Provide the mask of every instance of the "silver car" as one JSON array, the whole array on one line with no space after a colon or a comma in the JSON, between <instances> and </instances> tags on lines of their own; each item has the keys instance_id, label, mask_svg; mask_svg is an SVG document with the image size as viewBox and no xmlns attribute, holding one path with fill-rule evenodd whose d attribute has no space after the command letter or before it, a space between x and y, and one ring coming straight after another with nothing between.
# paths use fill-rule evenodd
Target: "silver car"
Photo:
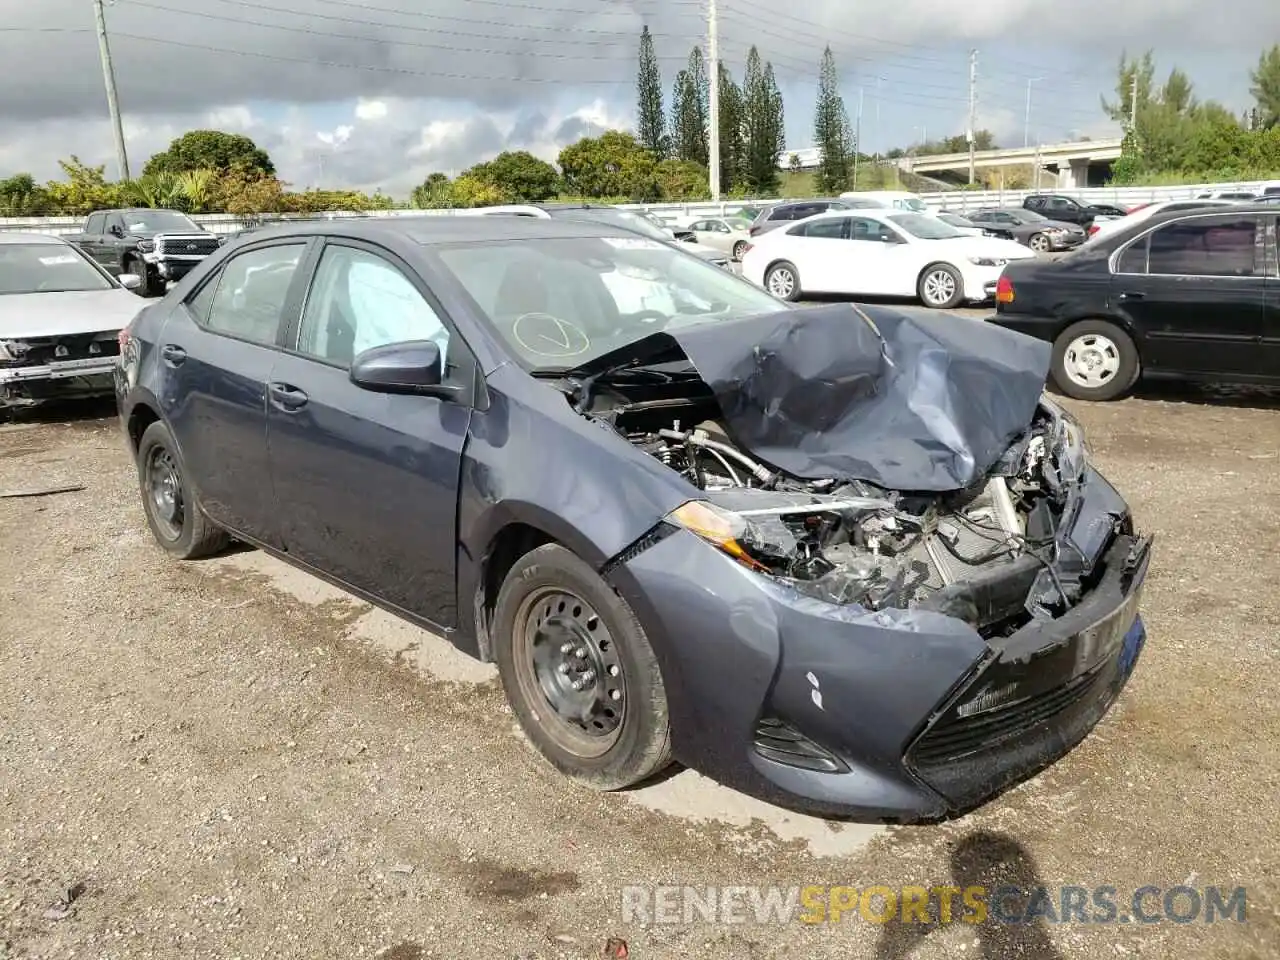
<instances>
[{"instance_id":1,"label":"silver car","mask_svg":"<svg viewBox=\"0 0 1280 960\"><path fill-rule=\"evenodd\" d=\"M21 233L0 233L0 412L60 397L110 395L114 391L112 376L119 350L118 335L143 306L131 291L139 286L142 278L128 273L115 278L70 243L57 236Z\"/></svg>"}]
</instances>

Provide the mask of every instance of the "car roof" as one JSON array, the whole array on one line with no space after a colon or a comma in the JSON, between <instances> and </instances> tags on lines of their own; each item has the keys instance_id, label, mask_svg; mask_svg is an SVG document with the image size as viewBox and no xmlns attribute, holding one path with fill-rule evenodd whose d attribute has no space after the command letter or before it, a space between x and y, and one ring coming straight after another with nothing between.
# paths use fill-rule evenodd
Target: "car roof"
<instances>
[{"instance_id":1,"label":"car roof","mask_svg":"<svg viewBox=\"0 0 1280 960\"><path fill-rule=\"evenodd\" d=\"M47 234L22 232L0 232L0 245L40 245L44 244L51 245L64 245L69 242L59 236Z\"/></svg>"},{"instance_id":2,"label":"car roof","mask_svg":"<svg viewBox=\"0 0 1280 960\"><path fill-rule=\"evenodd\" d=\"M608 224L581 220L512 216L477 216L422 215L418 216L394 216L349 220L338 218L326 221L300 221L284 224L274 224L254 231L254 242L275 237L324 235L373 240L400 237L425 246L459 242L489 242L505 240L632 236L631 231Z\"/></svg>"}]
</instances>

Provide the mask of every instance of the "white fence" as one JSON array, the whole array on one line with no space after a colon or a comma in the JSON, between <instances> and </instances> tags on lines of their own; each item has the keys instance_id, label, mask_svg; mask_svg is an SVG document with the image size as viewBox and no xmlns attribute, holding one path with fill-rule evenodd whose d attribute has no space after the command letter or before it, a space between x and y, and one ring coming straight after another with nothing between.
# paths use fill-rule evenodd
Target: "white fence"
<instances>
[{"instance_id":1,"label":"white fence","mask_svg":"<svg viewBox=\"0 0 1280 960\"><path fill-rule=\"evenodd\" d=\"M1172 199L1187 199L1210 190L1240 190L1260 193L1264 186L1275 183L1250 182L1162 187L1143 187L1095 188L1045 192L1074 197L1093 202L1107 202L1125 205ZM954 191L921 194L922 199L932 207L960 212L995 206L1017 206L1034 191ZM623 205L629 209L650 211L667 220L728 214L749 203L763 204L781 202L775 199L756 201L737 201ZM53 218L0 218L0 232L30 232L50 234L70 234L82 231L83 218L57 217ZM353 214L341 212L285 218L307 220L329 218L440 215L453 215L459 210L392 210ZM215 234L230 233L244 227L244 219L226 214L194 215L194 220Z\"/></svg>"}]
</instances>

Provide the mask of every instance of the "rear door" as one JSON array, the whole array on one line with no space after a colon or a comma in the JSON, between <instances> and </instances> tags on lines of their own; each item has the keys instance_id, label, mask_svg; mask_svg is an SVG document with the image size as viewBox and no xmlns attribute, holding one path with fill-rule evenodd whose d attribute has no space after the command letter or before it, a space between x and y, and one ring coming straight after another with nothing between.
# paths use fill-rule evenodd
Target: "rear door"
<instances>
[{"instance_id":1,"label":"rear door","mask_svg":"<svg viewBox=\"0 0 1280 960\"><path fill-rule=\"evenodd\" d=\"M1131 319L1141 338L1140 352L1144 369L1154 372L1230 377L1263 375L1268 363L1262 345L1269 290L1268 219L1254 214L1191 215L1165 224L1136 239L1117 254L1112 282L1112 301L1116 309Z\"/></svg>"},{"instance_id":2,"label":"rear door","mask_svg":"<svg viewBox=\"0 0 1280 960\"><path fill-rule=\"evenodd\" d=\"M847 237L847 218L826 218L788 227L783 254L791 259L799 273L803 291L817 293L838 293L855 292L848 287L854 280L854 273L849 264Z\"/></svg>"},{"instance_id":3,"label":"rear door","mask_svg":"<svg viewBox=\"0 0 1280 960\"><path fill-rule=\"evenodd\" d=\"M272 546L279 546L279 530L267 459L267 385L276 360L287 311L297 309L303 292L299 268L307 252L309 243L295 238L264 243L234 255L172 311L160 334L159 351L165 374L159 394L164 413L206 511L218 523Z\"/></svg>"},{"instance_id":4,"label":"rear door","mask_svg":"<svg viewBox=\"0 0 1280 960\"><path fill-rule=\"evenodd\" d=\"M421 278L393 253L375 245L345 239L327 241L319 258L300 319L287 336L288 347L274 367L268 391L268 437L271 473L279 507L285 547L292 556L367 594L447 629L457 625L456 585L457 507L462 456L472 412L471 396L478 364ZM374 346L432 338L443 347L444 383L467 387L464 400L370 392L353 384L348 376L353 357Z\"/></svg>"}]
</instances>

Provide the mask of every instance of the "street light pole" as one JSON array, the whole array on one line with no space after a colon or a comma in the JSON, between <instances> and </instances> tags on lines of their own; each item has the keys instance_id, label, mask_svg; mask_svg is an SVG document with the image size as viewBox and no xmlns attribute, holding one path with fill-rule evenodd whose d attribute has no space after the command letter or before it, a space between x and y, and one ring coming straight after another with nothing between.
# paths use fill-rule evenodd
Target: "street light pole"
<instances>
[{"instance_id":1,"label":"street light pole","mask_svg":"<svg viewBox=\"0 0 1280 960\"><path fill-rule=\"evenodd\" d=\"M721 198L721 185L720 100L717 7L717 0L708 0L708 36L709 63L707 68L709 109L708 113L709 163L710 190L713 201L719 202Z\"/></svg>"},{"instance_id":2,"label":"street light pole","mask_svg":"<svg viewBox=\"0 0 1280 960\"><path fill-rule=\"evenodd\" d=\"M1029 134L1030 130L1031 107L1032 87L1033 83L1042 81L1045 78L1032 78L1027 81L1025 116L1024 127L1024 149L1028 147L1030 138Z\"/></svg>"},{"instance_id":3,"label":"street light pole","mask_svg":"<svg viewBox=\"0 0 1280 960\"><path fill-rule=\"evenodd\" d=\"M110 118L112 123L120 178L125 181L130 179L128 163L112 60L107 36L103 0L93 0L97 32Z\"/></svg>"}]
</instances>

